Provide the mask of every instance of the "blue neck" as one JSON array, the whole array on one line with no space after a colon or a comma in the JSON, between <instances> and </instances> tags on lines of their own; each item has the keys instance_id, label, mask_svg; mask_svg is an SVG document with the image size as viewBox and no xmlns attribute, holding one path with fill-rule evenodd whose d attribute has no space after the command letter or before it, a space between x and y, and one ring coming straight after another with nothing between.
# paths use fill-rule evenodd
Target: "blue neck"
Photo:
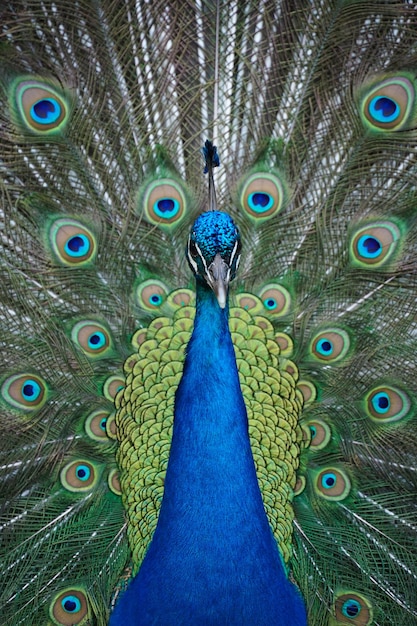
<instances>
[{"instance_id":1,"label":"blue neck","mask_svg":"<svg viewBox=\"0 0 417 626\"><path fill-rule=\"evenodd\" d=\"M188 347L183 376L176 394L173 436L161 510L156 531L140 571L113 614L120 617L120 621L111 621L111 625L121 624L266 625L289 624L299 626L306 624L302 601L297 591L288 580L265 514L249 442L246 411L239 383L234 351L228 326L228 310L220 308L213 293L202 285L197 285L197 306L194 330Z\"/></svg>"}]
</instances>

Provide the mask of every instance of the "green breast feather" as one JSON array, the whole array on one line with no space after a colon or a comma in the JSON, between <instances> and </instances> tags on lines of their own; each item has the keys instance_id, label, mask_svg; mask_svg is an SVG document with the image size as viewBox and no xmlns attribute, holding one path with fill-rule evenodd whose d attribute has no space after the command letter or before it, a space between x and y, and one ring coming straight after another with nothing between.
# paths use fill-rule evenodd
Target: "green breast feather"
<instances>
[{"instance_id":1,"label":"green breast feather","mask_svg":"<svg viewBox=\"0 0 417 626\"><path fill-rule=\"evenodd\" d=\"M116 422L120 445L117 458L121 471L120 480L128 519L128 532L135 568L139 567L155 529L163 493L164 479L168 462L172 429L175 392L181 377L185 350L191 335L195 310L193 306L193 292L183 289L171 293L167 299L173 317L160 317L153 320L148 328L137 331L131 342L138 350L126 360L124 368L126 384L116 397ZM232 299L230 314L230 327L236 355L242 389L248 413L250 439L266 512L285 561L291 557L292 524L294 516L292 502L301 445L308 436L299 424L304 395L297 386L298 369L288 358L291 352L291 339L283 333L277 333L271 323L276 315L269 312L257 295L241 294Z\"/></svg>"}]
</instances>

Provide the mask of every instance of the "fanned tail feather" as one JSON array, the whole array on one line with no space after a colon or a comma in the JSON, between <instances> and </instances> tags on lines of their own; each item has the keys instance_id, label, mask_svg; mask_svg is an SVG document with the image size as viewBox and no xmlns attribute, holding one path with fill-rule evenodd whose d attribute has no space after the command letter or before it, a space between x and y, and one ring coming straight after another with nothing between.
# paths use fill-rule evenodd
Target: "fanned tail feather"
<instances>
[{"instance_id":1,"label":"fanned tail feather","mask_svg":"<svg viewBox=\"0 0 417 626\"><path fill-rule=\"evenodd\" d=\"M350 624L357 626L417 623L416 379L417 373L416 145L417 141L417 20L412 3L335 1L187 2L41 1L6 2L1 10L0 53L1 335L1 524L2 618L4 624L105 624L120 593L139 564L129 549L116 466L114 402L130 366L132 349L165 351L169 331L181 364L188 321L166 330L195 301L184 252L188 231L196 216L208 207L200 146L214 137L222 162L215 172L218 208L228 211L238 223L243 241L242 261L231 295L232 303L251 316L244 340L248 364L256 367L256 340L280 345L280 370L296 376L305 401L300 426L305 430L293 503L295 517L292 543L286 542L288 568L304 596L311 626ZM160 494L141 522L148 532L155 522ZM266 426L259 447L268 456L265 440L271 435ZM157 440L162 427L155 424L150 433ZM170 379L164 392L171 398L174 384ZM279 527L279 511L268 513ZM259 392L260 381L246 386Z\"/></svg>"}]
</instances>

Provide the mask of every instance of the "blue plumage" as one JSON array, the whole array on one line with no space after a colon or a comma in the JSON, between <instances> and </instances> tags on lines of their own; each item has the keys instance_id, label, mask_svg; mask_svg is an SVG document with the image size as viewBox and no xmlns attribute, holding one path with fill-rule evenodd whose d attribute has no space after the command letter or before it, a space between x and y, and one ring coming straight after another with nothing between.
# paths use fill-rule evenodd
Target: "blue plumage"
<instances>
[{"instance_id":1,"label":"blue plumage","mask_svg":"<svg viewBox=\"0 0 417 626\"><path fill-rule=\"evenodd\" d=\"M234 350L228 326L228 309L220 307L211 288L200 279L197 283L197 308L193 334L188 347L183 376L176 394L173 436L161 510L155 534L139 573L117 606L110 622L111 626L130 624L171 624L273 626L284 624L303 626L306 622L304 603L294 585L288 581L285 568L267 520L258 484L249 441L247 415L239 382ZM201 214L192 230L193 236L204 253L207 266L217 253L229 260L239 235L228 214L218 212Z\"/></svg>"},{"instance_id":2,"label":"blue plumage","mask_svg":"<svg viewBox=\"0 0 417 626\"><path fill-rule=\"evenodd\" d=\"M200 215L195 222L191 232L190 239L199 246L207 262L210 263L213 259L217 252L226 259L230 258L235 242L240 242L240 236L236 226L228 214L220 211L209 211Z\"/></svg>"}]
</instances>

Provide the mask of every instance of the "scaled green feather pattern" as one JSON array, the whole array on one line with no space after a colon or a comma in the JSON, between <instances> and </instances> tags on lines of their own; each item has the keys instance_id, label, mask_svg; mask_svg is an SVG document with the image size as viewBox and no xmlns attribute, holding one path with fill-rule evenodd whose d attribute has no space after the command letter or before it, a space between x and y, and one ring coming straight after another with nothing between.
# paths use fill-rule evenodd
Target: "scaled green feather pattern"
<instances>
[{"instance_id":1,"label":"scaled green feather pattern","mask_svg":"<svg viewBox=\"0 0 417 626\"><path fill-rule=\"evenodd\" d=\"M132 343L139 343L138 352L128 356L124 366L126 384L116 397L116 414L117 436L120 443L117 458L121 471L120 475L123 497L128 519L127 531L136 568L140 566L156 526L162 495L171 442L175 392L181 378L186 346L191 336L195 309L189 306L179 306L172 317L156 318L147 329L139 330ZM274 337L274 330L271 322L240 307L232 307L230 311L230 326L244 398L248 413L249 433L259 482L267 514L285 562L289 561L291 554L293 512L292 503L303 433L299 423L304 398L297 388L298 371L294 365L286 369L287 360L280 358L280 348ZM254 308L261 308L261 302L252 294ZM172 302L183 291L179 290L170 296Z\"/></svg>"}]
</instances>

